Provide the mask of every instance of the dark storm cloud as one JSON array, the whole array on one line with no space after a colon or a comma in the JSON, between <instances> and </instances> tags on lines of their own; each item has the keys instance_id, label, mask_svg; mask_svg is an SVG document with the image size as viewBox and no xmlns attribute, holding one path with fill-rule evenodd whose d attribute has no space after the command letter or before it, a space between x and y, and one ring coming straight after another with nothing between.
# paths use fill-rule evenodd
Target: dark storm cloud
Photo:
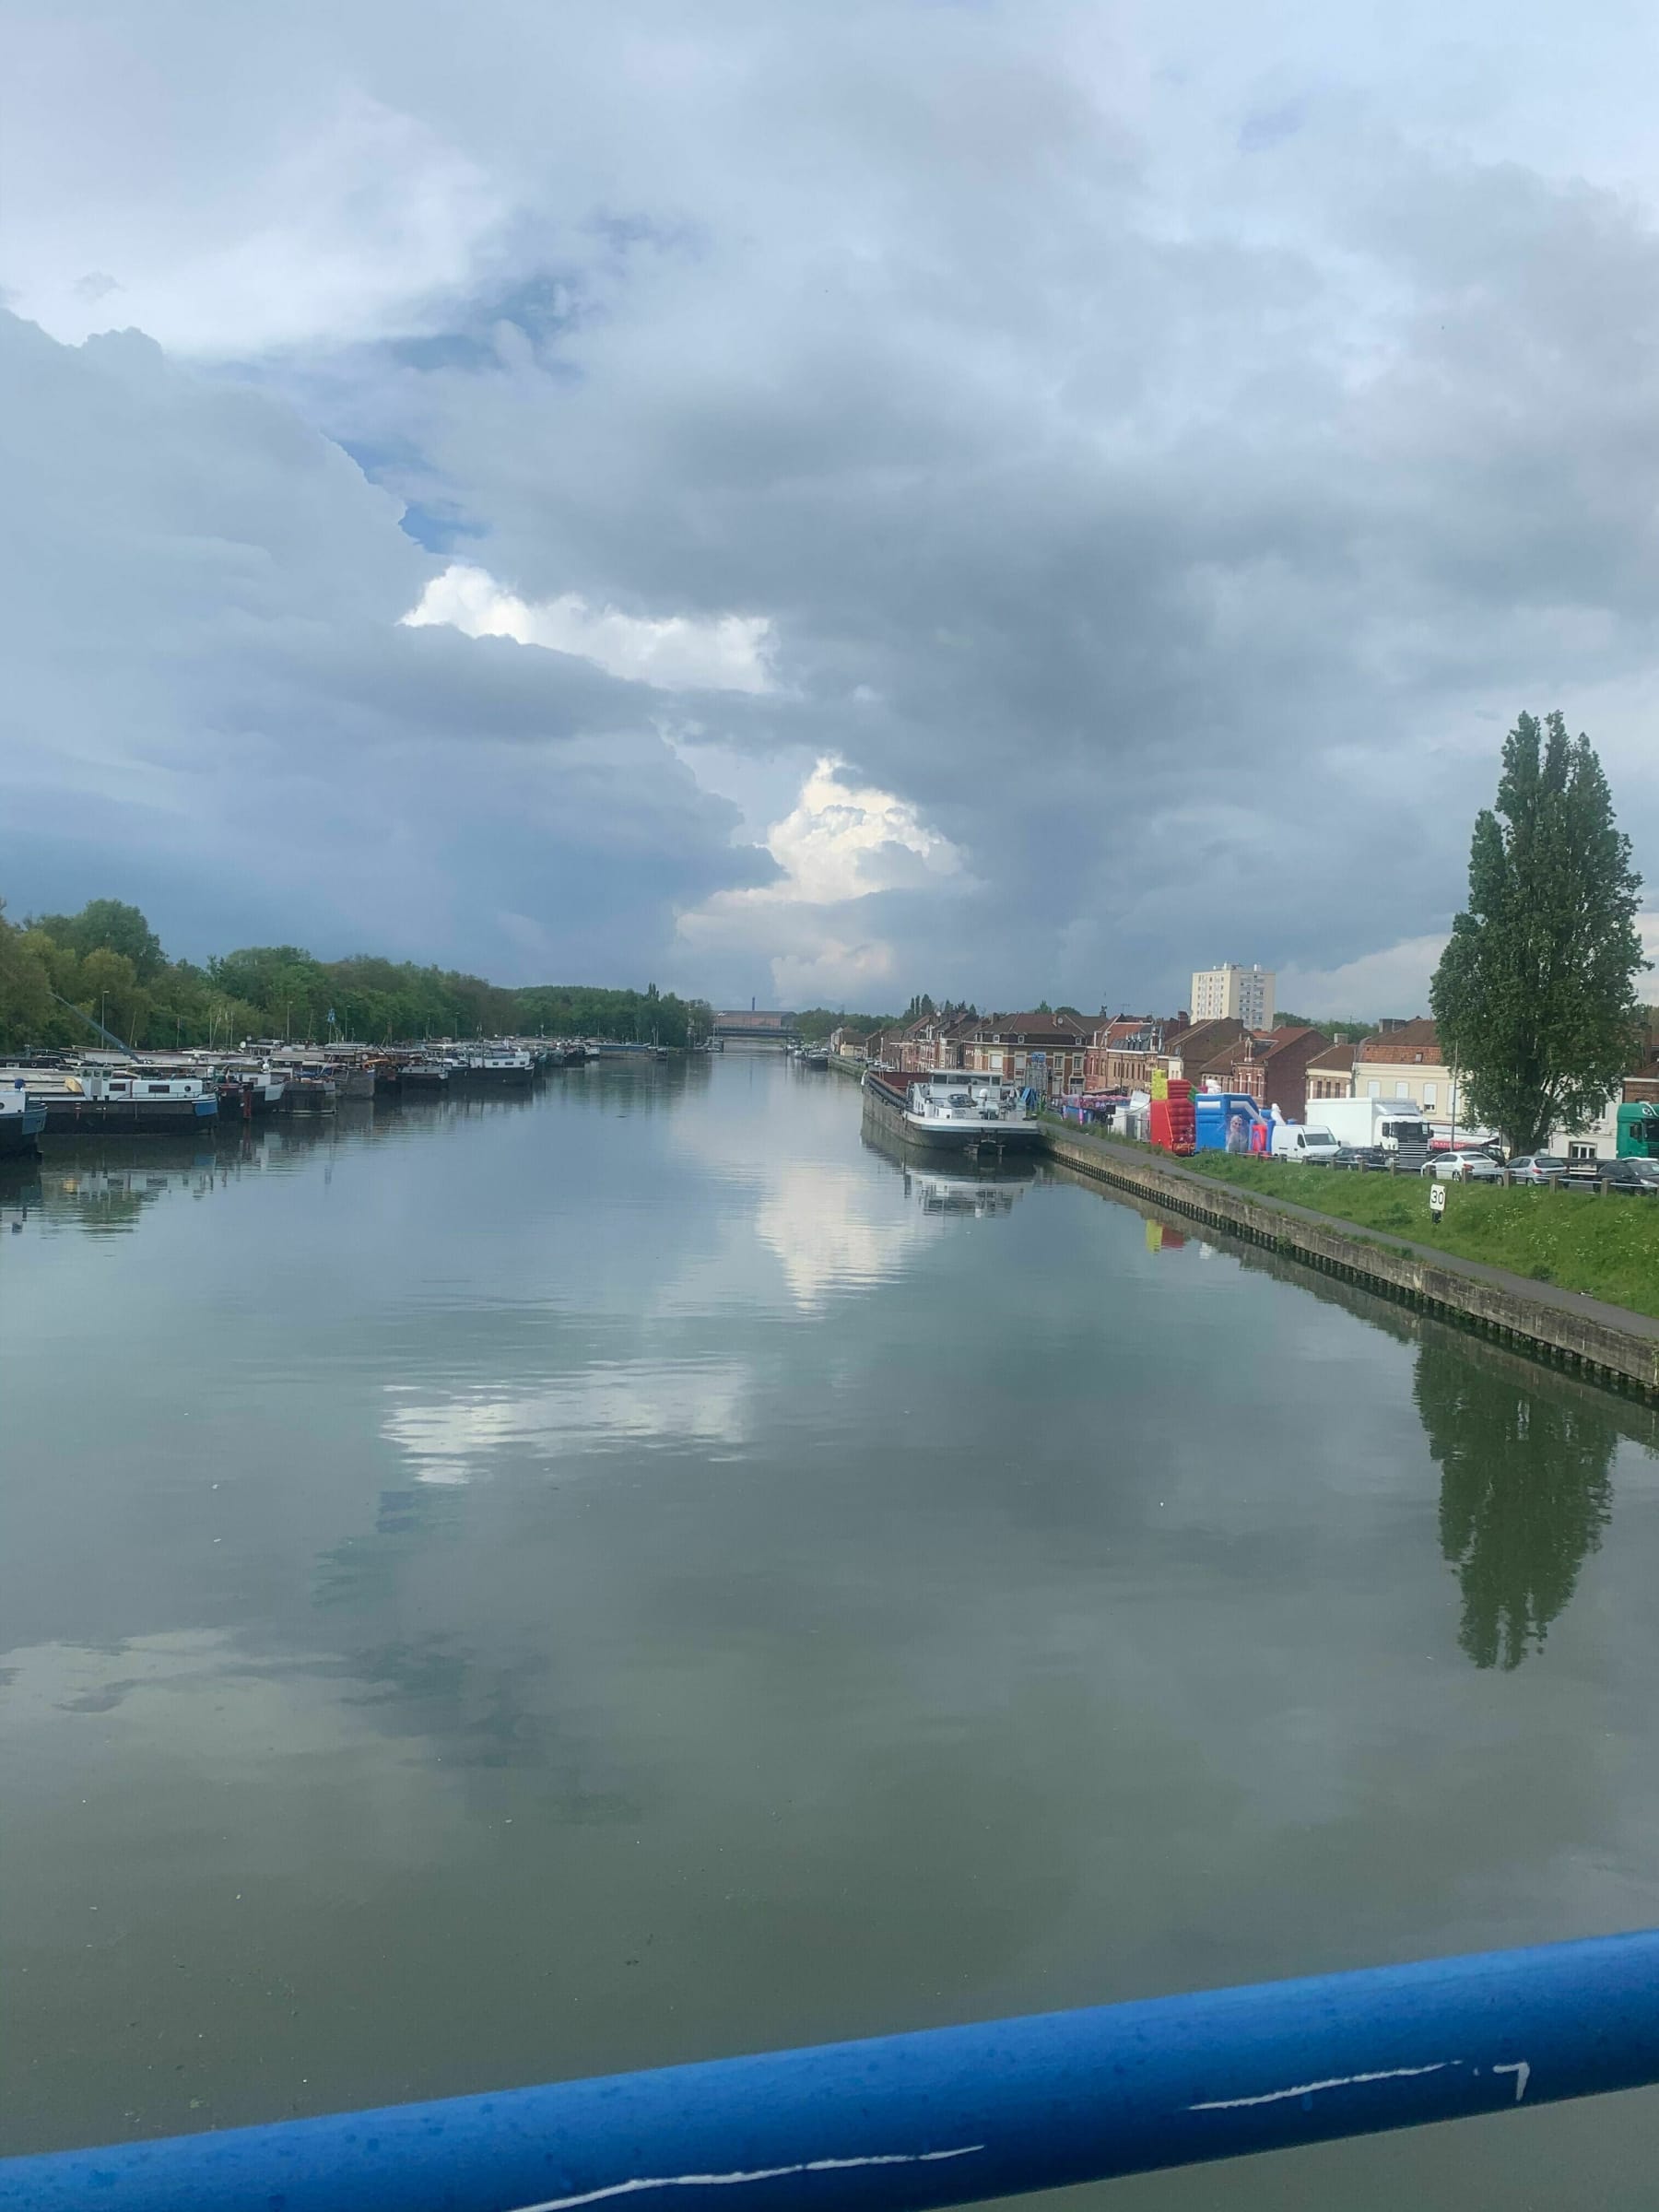
<instances>
[{"instance_id":1,"label":"dark storm cloud","mask_svg":"<svg viewBox=\"0 0 1659 2212\"><path fill-rule=\"evenodd\" d=\"M175 947L199 955L252 934L472 959L509 973L569 944L610 968L646 959L659 947L675 909L732 881L731 809L701 792L653 730L655 696L570 656L399 625L432 565L399 529L397 506L283 403L181 371L135 333L68 350L12 317L0 316L0 442L11 500L0 581L12 634L0 745L6 889L17 911L105 893L141 897Z\"/></svg>"},{"instance_id":2,"label":"dark storm cloud","mask_svg":"<svg viewBox=\"0 0 1659 2212\"><path fill-rule=\"evenodd\" d=\"M1372 194L1335 208L1325 253L1138 239L1127 190L1110 206L1049 178L1003 253L994 308L981 259L927 268L912 242L895 241L877 276L839 256L794 288L770 288L739 265L652 283L589 340L423 384L420 441L441 481L494 524L478 556L532 594L586 578L624 604L762 610L772 618L788 702L749 719L750 739L811 743L908 795L976 862L1025 895L1027 974L1071 931L1068 985L1111 989L1123 963L1174 990L1199 933L1283 963L1324 968L1443 922L1456 898L1468 818L1489 786L1499 724L1521 700L1650 675L1655 641L1653 239L1626 207L1517 172L1417 168L1398 156ZM1233 906L1236 923L1182 922L1182 900ZM1659 830L1645 788L1620 792L1637 830Z\"/></svg>"},{"instance_id":3,"label":"dark storm cloud","mask_svg":"<svg viewBox=\"0 0 1659 2212\"><path fill-rule=\"evenodd\" d=\"M176 551L131 584L92 552L90 599L159 594L142 653L107 656L109 684L167 697L234 735L252 807L270 778L303 870L373 818L374 779L327 824L311 819L327 778L288 788L292 764L432 748L416 779L444 794L408 830L441 907L468 910L479 850L515 851L527 821L609 864L534 868L500 901L562 945L572 922L556 885L580 879L584 947L614 923L631 948L669 947L674 912L770 871L724 849L728 818L654 735L657 720L754 761L844 757L855 780L898 794L961 854L960 879L818 909L753 907L752 962L825 938L889 947L894 982L991 996L1176 998L1195 959L1255 957L1312 978L1443 927L1459 897L1468 824L1515 708L1559 701L1600 740L1639 853L1659 835L1643 735L1654 692L1655 240L1644 202L1573 169L1637 145L1576 52L1523 53L1506 11L1475 11L1448 46L1433 11L1406 6L1383 36L1274 16L1247 39L1223 9L774 7L642 8L621 31L500 0L469 24L298 15L280 40L220 28L209 53L178 62L223 89L249 151L206 131L180 158L227 175L230 208L278 176L288 198L266 229L162 206L159 255L38 244L31 289L72 324L70 260L113 275L118 306L220 368L239 460L171 449L167 482L218 468L253 497L266 465L294 489L265 524L289 610L230 526L197 572ZM678 699L536 650L393 627L444 558L465 559L526 602L580 601L642 620L765 618L774 690ZM403 533L340 454L290 443L319 423L414 512ZM180 612L200 589L237 614L236 652L201 639ZM1523 123L1547 74L1566 140L1535 149ZM417 933L426 906L380 887L390 924ZM996 892L981 924L957 896L973 879ZM539 816L524 785L528 758L548 761ZM162 701L147 759L172 762Z\"/></svg>"}]
</instances>

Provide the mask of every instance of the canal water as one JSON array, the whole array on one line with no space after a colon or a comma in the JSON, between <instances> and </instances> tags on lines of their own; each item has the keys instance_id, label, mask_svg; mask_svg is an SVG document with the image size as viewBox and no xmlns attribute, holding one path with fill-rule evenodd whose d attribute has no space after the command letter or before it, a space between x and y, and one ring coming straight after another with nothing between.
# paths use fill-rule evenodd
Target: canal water
<instances>
[{"instance_id":1,"label":"canal water","mask_svg":"<svg viewBox=\"0 0 1659 2212\"><path fill-rule=\"evenodd\" d=\"M535 1098L369 1110L194 1156L162 1144L65 1150L0 1182L0 1437L4 1443L4 1966L0 2105L9 2151L121 2139L1659 1922L1659 1476L1649 1414L1359 1294L1211 1241L1049 1171L981 1184L912 1168L864 1142L852 1085L736 1053L691 1065L612 1063L554 1077ZM1658 2096L1642 2094L1073 2193L1131 2212L1173 2207L1652 2207Z\"/></svg>"}]
</instances>

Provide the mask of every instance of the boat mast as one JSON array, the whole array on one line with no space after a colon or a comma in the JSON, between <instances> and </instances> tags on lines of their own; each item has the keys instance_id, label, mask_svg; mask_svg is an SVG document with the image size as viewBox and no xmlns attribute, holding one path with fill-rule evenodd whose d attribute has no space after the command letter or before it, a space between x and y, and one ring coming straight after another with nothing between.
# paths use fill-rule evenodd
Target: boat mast
<instances>
[{"instance_id":1,"label":"boat mast","mask_svg":"<svg viewBox=\"0 0 1659 2212\"><path fill-rule=\"evenodd\" d=\"M100 1036L127 1057L136 1060L140 1057L137 1052L91 1016L54 991L49 994L58 1004L88 1023Z\"/></svg>"}]
</instances>

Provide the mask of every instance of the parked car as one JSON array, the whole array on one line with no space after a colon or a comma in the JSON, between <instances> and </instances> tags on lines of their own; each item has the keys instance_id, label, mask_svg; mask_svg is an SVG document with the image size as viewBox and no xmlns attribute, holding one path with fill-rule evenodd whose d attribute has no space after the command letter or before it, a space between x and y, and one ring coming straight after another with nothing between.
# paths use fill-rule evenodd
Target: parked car
<instances>
[{"instance_id":1,"label":"parked car","mask_svg":"<svg viewBox=\"0 0 1659 2212\"><path fill-rule=\"evenodd\" d=\"M1513 1182L1533 1184L1540 1184L1557 1182L1568 1172L1569 1163L1563 1157L1541 1153L1513 1157L1508 1163Z\"/></svg>"},{"instance_id":2,"label":"parked car","mask_svg":"<svg viewBox=\"0 0 1659 2212\"><path fill-rule=\"evenodd\" d=\"M1482 1149L1460 1149L1456 1151L1440 1151L1432 1153L1419 1170L1419 1174L1441 1181L1486 1182L1501 1182L1503 1170L1488 1152Z\"/></svg>"},{"instance_id":3,"label":"parked car","mask_svg":"<svg viewBox=\"0 0 1659 2212\"><path fill-rule=\"evenodd\" d=\"M1562 1182L1565 1188L1594 1189L1598 1183L1610 1192L1636 1194L1659 1193L1659 1162L1639 1158L1583 1159L1571 1162Z\"/></svg>"},{"instance_id":4,"label":"parked car","mask_svg":"<svg viewBox=\"0 0 1659 2212\"><path fill-rule=\"evenodd\" d=\"M1356 1146L1345 1145L1339 1147L1328 1163L1333 1169L1355 1171L1386 1171L1392 1158L1398 1158L1384 1151L1381 1146Z\"/></svg>"},{"instance_id":5,"label":"parked car","mask_svg":"<svg viewBox=\"0 0 1659 2212\"><path fill-rule=\"evenodd\" d=\"M1642 1158L1626 1158L1596 1162L1604 1189L1610 1193L1659 1195L1659 1160Z\"/></svg>"}]
</instances>

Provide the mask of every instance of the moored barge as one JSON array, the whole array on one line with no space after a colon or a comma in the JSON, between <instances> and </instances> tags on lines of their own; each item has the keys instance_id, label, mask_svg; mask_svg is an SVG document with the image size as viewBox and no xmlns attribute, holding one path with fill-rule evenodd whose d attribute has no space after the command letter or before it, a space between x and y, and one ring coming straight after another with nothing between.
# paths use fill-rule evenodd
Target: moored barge
<instances>
[{"instance_id":1,"label":"moored barge","mask_svg":"<svg viewBox=\"0 0 1659 2212\"><path fill-rule=\"evenodd\" d=\"M870 1068L864 1077L865 1115L876 1127L914 1147L933 1153L951 1153L996 1158L1038 1150L1041 1128L1021 1090L997 1077L959 1071L933 1072L909 1077Z\"/></svg>"},{"instance_id":2,"label":"moored barge","mask_svg":"<svg viewBox=\"0 0 1659 2212\"><path fill-rule=\"evenodd\" d=\"M0 1091L0 1160L34 1158L38 1152L37 1139L44 1130L47 1117L44 1104L30 1098L25 1078L17 1077Z\"/></svg>"},{"instance_id":3,"label":"moored barge","mask_svg":"<svg viewBox=\"0 0 1659 2212\"><path fill-rule=\"evenodd\" d=\"M219 1105L215 1087L196 1074L183 1074L147 1065L124 1063L116 1067L85 1065L77 1069L62 1066L15 1067L0 1070L0 1085L14 1089L20 1077L27 1099L44 1111L43 1135L55 1136L91 1131L112 1134L184 1134L216 1123Z\"/></svg>"}]
</instances>

